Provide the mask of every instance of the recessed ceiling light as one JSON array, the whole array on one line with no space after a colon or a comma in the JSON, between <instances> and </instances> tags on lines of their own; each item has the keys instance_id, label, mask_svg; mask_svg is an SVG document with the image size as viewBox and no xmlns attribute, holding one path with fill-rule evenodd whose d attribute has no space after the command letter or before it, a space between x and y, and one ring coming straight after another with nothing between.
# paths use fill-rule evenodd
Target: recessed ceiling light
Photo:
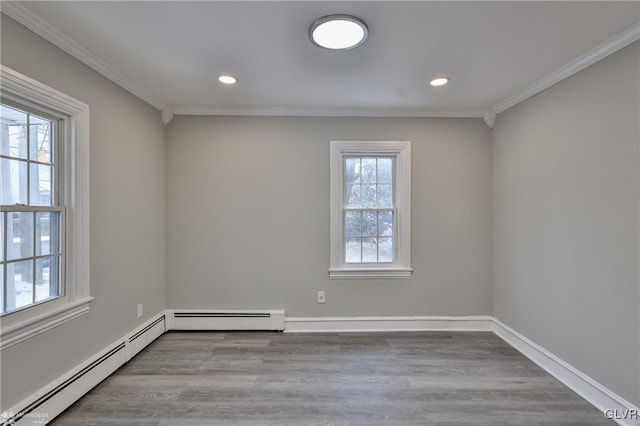
<instances>
[{"instance_id":1,"label":"recessed ceiling light","mask_svg":"<svg viewBox=\"0 0 640 426\"><path fill-rule=\"evenodd\" d=\"M445 85L449 82L449 78L445 77L439 77L434 79L430 81L431 86L441 86Z\"/></svg>"},{"instance_id":2,"label":"recessed ceiling light","mask_svg":"<svg viewBox=\"0 0 640 426\"><path fill-rule=\"evenodd\" d=\"M347 50L352 49L364 43L368 36L368 27L362 20L356 17L348 15L330 15L317 19L311 26L309 32L309 37L312 42L318 46L329 49L338 50Z\"/></svg>"},{"instance_id":3,"label":"recessed ceiling light","mask_svg":"<svg viewBox=\"0 0 640 426\"><path fill-rule=\"evenodd\" d=\"M219 81L224 84L234 84L238 81L237 80L235 77L228 75L222 75L218 77L218 79Z\"/></svg>"}]
</instances>

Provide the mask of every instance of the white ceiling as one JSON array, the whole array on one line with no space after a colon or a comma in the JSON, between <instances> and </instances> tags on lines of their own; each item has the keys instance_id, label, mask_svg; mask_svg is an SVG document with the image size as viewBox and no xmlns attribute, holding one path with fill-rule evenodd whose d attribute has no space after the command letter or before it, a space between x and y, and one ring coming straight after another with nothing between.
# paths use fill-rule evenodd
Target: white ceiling
<instances>
[{"instance_id":1,"label":"white ceiling","mask_svg":"<svg viewBox=\"0 0 640 426\"><path fill-rule=\"evenodd\" d=\"M361 1L343 2L199 1L195 2L151 1L137 2L83 1L53 2L25 2L20 4L67 36L142 92L151 94L178 113L271 114L279 112L326 115L444 115L475 116L526 88L640 21L640 2L417 2L371 2ZM369 27L369 39L365 44L351 51L327 51L314 46L308 39L308 28L316 18L335 13L353 14L365 20ZM236 86L225 86L217 82L217 76L224 73L234 74L240 81ZM441 88L429 87L430 78L444 74L451 78L450 84Z\"/></svg>"}]
</instances>

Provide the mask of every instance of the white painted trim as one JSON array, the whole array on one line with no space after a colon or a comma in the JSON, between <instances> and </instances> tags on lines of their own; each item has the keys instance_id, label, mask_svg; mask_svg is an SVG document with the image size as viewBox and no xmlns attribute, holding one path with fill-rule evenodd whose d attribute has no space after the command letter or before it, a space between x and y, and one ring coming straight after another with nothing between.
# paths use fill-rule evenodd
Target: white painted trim
<instances>
[{"instance_id":1,"label":"white painted trim","mask_svg":"<svg viewBox=\"0 0 640 426\"><path fill-rule=\"evenodd\" d=\"M493 110L498 114L535 95L612 54L630 44L640 39L640 22L628 28L624 31L585 53L559 69L531 85L493 106Z\"/></svg>"},{"instance_id":2,"label":"white painted trim","mask_svg":"<svg viewBox=\"0 0 640 426\"><path fill-rule=\"evenodd\" d=\"M5 334L10 336L0 345L3 349L82 315L89 309L90 295L90 128L88 105L5 66L0 65L0 88L3 98L44 110L61 119L64 127L63 154L63 174L61 191L62 195L61 204L65 208L64 241L64 283L65 295L56 300L31 307L2 317L1 333L4 341ZM41 320L43 314L52 321L50 325L43 324ZM67 309L59 307L64 304L69 305Z\"/></svg>"},{"instance_id":3,"label":"white painted trim","mask_svg":"<svg viewBox=\"0 0 640 426\"><path fill-rule=\"evenodd\" d=\"M256 107L240 108L224 108L189 106L177 106L172 108L174 115L254 116L275 116L298 117L402 117L425 118L482 118L485 111L470 109L434 111L415 108L379 108L357 107L350 108L330 107L268 107L260 108Z\"/></svg>"},{"instance_id":4,"label":"white painted trim","mask_svg":"<svg viewBox=\"0 0 640 426\"><path fill-rule=\"evenodd\" d=\"M160 320L165 314L164 310L151 319L70 370L8 410L1 413L0 420L3 426L14 424L22 426L29 425L41 425L49 422L69 407L76 401L109 376L146 346L165 332L164 321ZM34 404L38 405L29 413L14 423L11 419L20 413L24 413ZM155 322L158 322L147 331L132 342L130 342L130 338ZM102 357L107 357L102 363L96 364Z\"/></svg>"},{"instance_id":5,"label":"white painted trim","mask_svg":"<svg viewBox=\"0 0 640 426\"><path fill-rule=\"evenodd\" d=\"M3 1L1 7L2 12L45 39L77 59L135 96L141 99L161 111L167 108L167 104L154 94L142 88L102 61L75 41L29 10L28 8L16 1Z\"/></svg>"},{"instance_id":6,"label":"white painted trim","mask_svg":"<svg viewBox=\"0 0 640 426\"><path fill-rule=\"evenodd\" d=\"M412 271L411 264L411 141L337 141L330 141L330 256L329 279L400 278L406 278L410 276ZM344 158L349 155L388 155L394 157L395 194L396 222L394 229L395 249L395 262L390 264L349 264L344 261L343 251L344 243L343 226L344 188Z\"/></svg>"},{"instance_id":7,"label":"white painted trim","mask_svg":"<svg viewBox=\"0 0 640 426\"><path fill-rule=\"evenodd\" d=\"M162 119L166 126L171 120L169 111L176 115L222 115L263 116L380 117L449 117L482 118L485 111L472 109L444 111L432 111L415 108L387 109L357 108L297 108L275 107L233 109L225 108L190 106L181 106L170 109L167 103L154 94L144 89L101 60L72 39L16 1L4 1L1 5L2 12L74 57L129 92L161 111ZM614 37L575 59L571 62L526 88L493 106L494 113L500 113L602 59L620 49L640 39L640 24L636 24Z\"/></svg>"},{"instance_id":8,"label":"white painted trim","mask_svg":"<svg viewBox=\"0 0 640 426\"><path fill-rule=\"evenodd\" d=\"M640 415L640 409L587 375L552 353L506 325L494 317L493 322L493 329L494 333L580 396L602 412L606 414L608 409L618 413L634 412ZM640 422L636 419L614 419L618 424L628 426L637 426Z\"/></svg>"},{"instance_id":9,"label":"white painted trim","mask_svg":"<svg viewBox=\"0 0 640 426\"><path fill-rule=\"evenodd\" d=\"M629 414L640 413L640 409L633 404L560 358L491 316L444 317L434 316L391 316L387 317L285 317L285 333L338 332L382 332L407 331L491 331L565 385L599 410L606 416L608 412L618 424L626 426L638 426L640 422L636 419L626 419L614 418Z\"/></svg>"},{"instance_id":10,"label":"white painted trim","mask_svg":"<svg viewBox=\"0 0 640 426\"><path fill-rule=\"evenodd\" d=\"M434 111L417 108L407 108L391 109L318 107L313 108L273 107L239 109L195 106L178 106L170 109L166 102L154 94L144 89L101 60L72 39L16 1L3 1L0 5L1 12L7 15L93 69L113 82L162 112L162 119L166 126L171 120L169 112L176 115L266 116L368 117L416 117L435 118L440 117L483 118L486 110L465 109L444 111ZM498 114L602 59L620 49L640 39L640 24L636 24L584 54L530 86L494 105L492 109Z\"/></svg>"},{"instance_id":11,"label":"white painted trim","mask_svg":"<svg viewBox=\"0 0 640 426\"><path fill-rule=\"evenodd\" d=\"M280 331L284 329L284 310L222 310L200 309L174 309L172 316L172 322L171 329L180 330L268 330ZM262 317L251 317L250 314L269 315Z\"/></svg>"},{"instance_id":12,"label":"white painted trim","mask_svg":"<svg viewBox=\"0 0 640 426\"><path fill-rule=\"evenodd\" d=\"M285 317L285 332L378 332L411 331L492 331L492 316L363 316L361 317Z\"/></svg>"},{"instance_id":13,"label":"white painted trim","mask_svg":"<svg viewBox=\"0 0 640 426\"><path fill-rule=\"evenodd\" d=\"M167 309L164 311L165 315L165 327L166 331L176 330L175 323L174 310Z\"/></svg>"},{"instance_id":14,"label":"white painted trim","mask_svg":"<svg viewBox=\"0 0 640 426\"><path fill-rule=\"evenodd\" d=\"M165 107L161 112L161 116L162 120L166 127L169 123L173 118L174 116L172 109L169 107Z\"/></svg>"},{"instance_id":15,"label":"white painted trim","mask_svg":"<svg viewBox=\"0 0 640 426\"><path fill-rule=\"evenodd\" d=\"M495 112L492 108L490 108L485 111L483 119L484 120L486 125L491 129L493 129L496 121L497 116Z\"/></svg>"},{"instance_id":16,"label":"white painted trim","mask_svg":"<svg viewBox=\"0 0 640 426\"><path fill-rule=\"evenodd\" d=\"M392 279L407 278L411 277L413 269L411 268L392 268L388 269L376 268L375 270L369 269L347 268L331 268L329 271L329 279Z\"/></svg>"},{"instance_id":17,"label":"white painted trim","mask_svg":"<svg viewBox=\"0 0 640 426\"><path fill-rule=\"evenodd\" d=\"M472 331L493 332L507 343L522 353L550 374L604 413L608 410L617 410L618 414L633 412L639 413L640 409L569 364L491 316L365 316L361 317L284 317L284 332L362 332L417 331L447 331L451 332ZM111 351L117 351L103 363L62 389L35 409L41 416L24 417L14 424L22 426L42 424L43 416L49 422L103 380L109 376L146 346L166 331L173 329L172 322L174 312L197 312L193 310L165 310L47 385L2 414L0 418L3 426L11 424L10 418L24 410L37 401L58 388ZM614 419L618 424L626 426L638 426L637 420ZM145 328L149 328L147 332L132 342L131 338ZM274 312L284 315L284 310L270 311L253 310L244 312ZM242 311L208 311L213 312L243 312ZM157 321L163 317L165 321Z\"/></svg>"},{"instance_id":18,"label":"white painted trim","mask_svg":"<svg viewBox=\"0 0 640 426\"><path fill-rule=\"evenodd\" d=\"M63 305L54 310L46 311L40 315L4 328L2 329L0 337L0 350L3 350L36 336L44 333L74 319L84 316L89 310L92 297L87 298Z\"/></svg>"}]
</instances>

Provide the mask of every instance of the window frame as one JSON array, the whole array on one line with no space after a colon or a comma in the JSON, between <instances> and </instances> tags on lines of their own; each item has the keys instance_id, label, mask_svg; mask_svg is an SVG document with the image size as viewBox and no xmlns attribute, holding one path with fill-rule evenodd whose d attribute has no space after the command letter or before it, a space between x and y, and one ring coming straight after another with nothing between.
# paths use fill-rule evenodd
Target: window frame
<instances>
[{"instance_id":1,"label":"window frame","mask_svg":"<svg viewBox=\"0 0 640 426\"><path fill-rule=\"evenodd\" d=\"M43 113L58 120L59 153L62 155L56 159L62 163L58 168L59 189L60 189L58 204L61 208L63 261L60 288L65 291L58 297L4 314L0 326L0 351L8 348L52 329L88 313L92 298L90 294L89 245L89 108L86 104L0 64L0 96L4 102L24 109Z\"/></svg>"},{"instance_id":2,"label":"window frame","mask_svg":"<svg viewBox=\"0 0 640 426\"><path fill-rule=\"evenodd\" d=\"M58 230L59 236L58 253L53 256L59 257L58 289L59 295L16 308L6 312L2 312L3 306L0 306L0 318L4 318L13 313L55 300L64 294L65 237L64 230L65 209L61 202L64 198L60 183L62 177L60 171L64 169L63 161L62 142L65 137L64 130L61 125L64 118L58 115L50 115L50 111L36 110L31 103L28 105L9 99L3 95L2 104L30 115L49 120L53 126L51 133L52 138L51 143L52 161L50 165L53 171L51 176L53 181L50 189L51 193L51 205L47 206L33 203L9 205L1 205L0 210L0 215L5 215L3 235L7 236L8 232L10 212L33 213L33 238L35 239L37 230L35 225L37 213L58 213L60 226ZM14 159L27 162L27 197L31 198L31 164L44 164L30 159L21 159L17 157L0 155L2 159ZM51 254L41 255L35 254L36 246L34 239L34 255L23 260L32 259L34 263L33 267L35 273L36 259L51 257ZM0 273L8 273L6 269L9 263L14 263L15 259L4 264L5 270ZM1 299L3 303L7 303L6 292ZM0 291L5 292L6 280ZM8 247L3 247L6 255Z\"/></svg>"},{"instance_id":3,"label":"window frame","mask_svg":"<svg viewBox=\"0 0 640 426\"><path fill-rule=\"evenodd\" d=\"M412 276L410 231L411 221L411 141L330 141L330 258L329 279L406 278ZM344 231L344 181L345 177L344 162L345 157L368 157L394 157L393 168L394 178L393 178L396 218L394 222L394 245L395 261L391 263L346 263L344 253L345 236Z\"/></svg>"}]
</instances>

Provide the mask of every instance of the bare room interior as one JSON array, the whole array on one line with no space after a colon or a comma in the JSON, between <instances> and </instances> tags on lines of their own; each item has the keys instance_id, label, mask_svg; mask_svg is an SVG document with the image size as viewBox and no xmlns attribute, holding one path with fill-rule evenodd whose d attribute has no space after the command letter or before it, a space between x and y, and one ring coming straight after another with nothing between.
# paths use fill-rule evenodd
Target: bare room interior
<instances>
[{"instance_id":1,"label":"bare room interior","mask_svg":"<svg viewBox=\"0 0 640 426\"><path fill-rule=\"evenodd\" d=\"M0 2L0 426L23 425L640 425L640 3L633 1L433 1L4 1Z\"/></svg>"}]
</instances>

